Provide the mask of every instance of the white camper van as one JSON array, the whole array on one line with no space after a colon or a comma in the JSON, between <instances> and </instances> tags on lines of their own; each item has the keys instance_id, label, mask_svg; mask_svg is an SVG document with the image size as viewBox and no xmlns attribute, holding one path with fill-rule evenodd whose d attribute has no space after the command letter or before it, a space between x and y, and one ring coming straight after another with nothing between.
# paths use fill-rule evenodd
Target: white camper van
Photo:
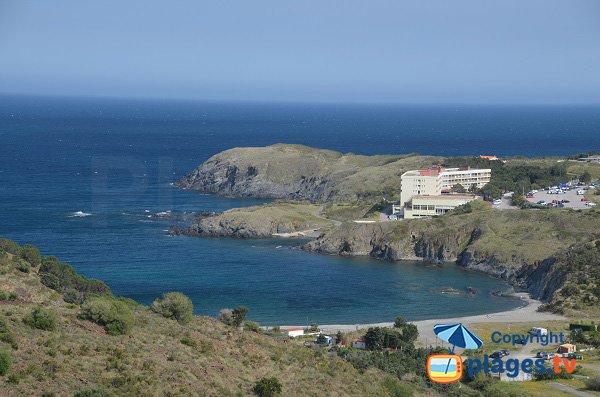
<instances>
[{"instance_id":1,"label":"white camper van","mask_svg":"<svg viewBox=\"0 0 600 397\"><path fill-rule=\"evenodd\" d=\"M544 336L548 335L548 330L544 328L534 327L529 330L528 333L535 336Z\"/></svg>"}]
</instances>

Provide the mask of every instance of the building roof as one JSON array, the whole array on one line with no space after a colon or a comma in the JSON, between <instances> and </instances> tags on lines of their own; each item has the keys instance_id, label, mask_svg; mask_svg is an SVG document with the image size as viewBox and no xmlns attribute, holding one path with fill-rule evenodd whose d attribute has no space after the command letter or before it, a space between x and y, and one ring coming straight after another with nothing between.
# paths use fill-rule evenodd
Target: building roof
<instances>
[{"instance_id":1,"label":"building roof","mask_svg":"<svg viewBox=\"0 0 600 397\"><path fill-rule=\"evenodd\" d=\"M490 160L498 160L498 157L494 155L480 155L479 158Z\"/></svg>"},{"instance_id":2,"label":"building roof","mask_svg":"<svg viewBox=\"0 0 600 397\"><path fill-rule=\"evenodd\" d=\"M418 199L429 199L433 200L446 199L450 200L463 199L474 199L478 196L473 195L463 194L444 194L442 195L417 195L413 196L413 199L417 198Z\"/></svg>"},{"instance_id":3,"label":"building roof","mask_svg":"<svg viewBox=\"0 0 600 397\"><path fill-rule=\"evenodd\" d=\"M303 332L304 328L298 327L292 327L290 328L285 328L285 331L297 331L302 330Z\"/></svg>"},{"instance_id":4,"label":"building roof","mask_svg":"<svg viewBox=\"0 0 600 397\"><path fill-rule=\"evenodd\" d=\"M561 345L560 346L560 347L564 347L568 348L572 347L576 347L576 345L568 343L566 343Z\"/></svg>"}]
</instances>

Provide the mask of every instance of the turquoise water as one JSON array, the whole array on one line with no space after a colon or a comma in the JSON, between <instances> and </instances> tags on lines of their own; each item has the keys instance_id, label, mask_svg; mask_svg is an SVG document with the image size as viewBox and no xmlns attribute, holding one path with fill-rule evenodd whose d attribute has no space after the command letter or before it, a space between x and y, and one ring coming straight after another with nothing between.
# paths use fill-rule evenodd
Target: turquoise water
<instances>
[{"instance_id":1,"label":"turquoise water","mask_svg":"<svg viewBox=\"0 0 600 397\"><path fill-rule=\"evenodd\" d=\"M418 319L474 314L517 307L516 300L491 296L490 292L508 287L500 281L447 264L443 268L408 262L397 263L316 255L290 248L294 241L268 240L260 241L169 237L166 232L173 221L147 217L161 211L220 211L231 207L259 204L265 201L228 199L176 189L169 184L217 152L235 146L258 146L280 142L297 143L365 154L418 152L430 154L564 154L600 146L600 113L595 108L490 108L342 107L309 105L223 104L22 98L0 98L0 235L38 245L44 253L58 256L86 275L107 281L115 293L148 303L164 291L179 290L193 298L196 314L216 315L221 308L242 305L250 307L250 317L266 324L347 323L390 321L397 315ZM465 295L451 296L441 293L440 288L451 287L463 290L469 285L480 291L476 298ZM72 216L78 210L92 215L83 217Z\"/></svg>"}]
</instances>

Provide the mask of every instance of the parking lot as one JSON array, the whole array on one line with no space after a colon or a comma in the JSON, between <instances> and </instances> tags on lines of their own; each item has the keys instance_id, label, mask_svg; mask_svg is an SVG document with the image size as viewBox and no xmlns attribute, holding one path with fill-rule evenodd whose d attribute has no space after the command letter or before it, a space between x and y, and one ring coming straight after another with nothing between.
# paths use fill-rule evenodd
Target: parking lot
<instances>
[{"instance_id":1,"label":"parking lot","mask_svg":"<svg viewBox=\"0 0 600 397\"><path fill-rule=\"evenodd\" d=\"M585 197L582 195L578 195L577 192L579 189L565 190L563 194L550 194L545 190L541 190L538 192L533 194L533 198L526 198L530 202L536 204L541 201L548 203L552 203L554 199L555 200L561 201L565 208L580 209L588 209L592 207L587 206L585 201L581 200Z\"/></svg>"}]
</instances>

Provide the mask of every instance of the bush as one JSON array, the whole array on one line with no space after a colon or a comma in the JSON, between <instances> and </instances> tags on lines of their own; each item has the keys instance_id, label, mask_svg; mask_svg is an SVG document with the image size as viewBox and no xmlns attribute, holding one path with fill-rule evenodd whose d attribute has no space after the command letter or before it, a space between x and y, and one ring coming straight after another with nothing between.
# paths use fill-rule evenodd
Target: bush
<instances>
[{"instance_id":1,"label":"bush","mask_svg":"<svg viewBox=\"0 0 600 397\"><path fill-rule=\"evenodd\" d=\"M112 335L126 334L130 332L133 326L134 320L133 312L126 303L115 298L109 297L96 297L91 299L83 305L80 317L91 321L103 326L108 333Z\"/></svg>"},{"instance_id":2,"label":"bush","mask_svg":"<svg viewBox=\"0 0 600 397\"><path fill-rule=\"evenodd\" d=\"M90 295L111 295L110 288L102 281L86 278L79 274L69 265L59 261L56 257L50 256L43 258L40 268L41 282L45 285L60 292L70 289L80 292L87 296Z\"/></svg>"},{"instance_id":3,"label":"bush","mask_svg":"<svg viewBox=\"0 0 600 397\"><path fill-rule=\"evenodd\" d=\"M181 343L187 346L193 347L197 347L197 343L195 339L194 339L188 335L184 336L183 336L180 341Z\"/></svg>"},{"instance_id":4,"label":"bush","mask_svg":"<svg viewBox=\"0 0 600 397\"><path fill-rule=\"evenodd\" d=\"M33 266L37 266L41 264L41 256L40 252L38 248L34 246L29 244L25 244L21 249L20 255L22 259L23 259L29 263Z\"/></svg>"},{"instance_id":5,"label":"bush","mask_svg":"<svg viewBox=\"0 0 600 397\"><path fill-rule=\"evenodd\" d=\"M596 377L594 378L590 378L585 381L585 384L588 389L596 391L600 391L600 377Z\"/></svg>"},{"instance_id":6,"label":"bush","mask_svg":"<svg viewBox=\"0 0 600 397\"><path fill-rule=\"evenodd\" d=\"M413 396L413 390L409 387L403 384L396 379L388 377L384 380L383 385L388 392L389 396L394 397L409 397Z\"/></svg>"},{"instance_id":7,"label":"bush","mask_svg":"<svg viewBox=\"0 0 600 397\"><path fill-rule=\"evenodd\" d=\"M23 260L16 260L16 269L24 273L29 273L30 269L31 269L31 265L27 262Z\"/></svg>"},{"instance_id":8,"label":"bush","mask_svg":"<svg viewBox=\"0 0 600 397\"><path fill-rule=\"evenodd\" d=\"M11 355L7 352L3 350L0 350L0 376L5 376L10 370L12 366L12 360Z\"/></svg>"},{"instance_id":9,"label":"bush","mask_svg":"<svg viewBox=\"0 0 600 397\"><path fill-rule=\"evenodd\" d=\"M60 289L60 281L57 276L53 275L54 274L41 273L40 276L40 282L44 285L51 289L59 291Z\"/></svg>"},{"instance_id":10,"label":"bush","mask_svg":"<svg viewBox=\"0 0 600 397\"><path fill-rule=\"evenodd\" d=\"M232 325L232 314L233 310L228 308L225 308L220 310L218 317L219 321L223 323L228 325Z\"/></svg>"},{"instance_id":11,"label":"bush","mask_svg":"<svg viewBox=\"0 0 600 397\"><path fill-rule=\"evenodd\" d=\"M68 303L77 304L81 304L83 303L85 299L85 295L82 293L73 289L67 289L63 294L63 300Z\"/></svg>"},{"instance_id":12,"label":"bush","mask_svg":"<svg viewBox=\"0 0 600 397\"><path fill-rule=\"evenodd\" d=\"M4 291L0 291L0 301L15 301L18 297L16 293L12 292L8 293Z\"/></svg>"},{"instance_id":13,"label":"bush","mask_svg":"<svg viewBox=\"0 0 600 397\"><path fill-rule=\"evenodd\" d=\"M102 389L85 389L75 393L74 397L111 397L111 394L110 394L106 391Z\"/></svg>"},{"instance_id":14,"label":"bush","mask_svg":"<svg viewBox=\"0 0 600 397\"><path fill-rule=\"evenodd\" d=\"M16 341L15 335L9 329L5 319L1 318L0 319L0 341L10 344L13 349L18 349L18 345Z\"/></svg>"},{"instance_id":15,"label":"bush","mask_svg":"<svg viewBox=\"0 0 600 397\"><path fill-rule=\"evenodd\" d=\"M179 292L168 292L170 293L165 293L159 298L152 303L151 308L153 311L162 315L167 318L174 319L182 323L187 323L193 318L193 302L186 296Z\"/></svg>"},{"instance_id":16,"label":"bush","mask_svg":"<svg viewBox=\"0 0 600 397\"><path fill-rule=\"evenodd\" d=\"M248 314L248 310L245 306L241 306L234 309L222 309L219 314L219 320L226 324L237 328L240 327L245 320Z\"/></svg>"},{"instance_id":17,"label":"bush","mask_svg":"<svg viewBox=\"0 0 600 397\"><path fill-rule=\"evenodd\" d=\"M282 386L278 379L274 377L268 378L262 378L254 385L253 391L257 396L262 397L273 397L279 395L282 391Z\"/></svg>"},{"instance_id":18,"label":"bush","mask_svg":"<svg viewBox=\"0 0 600 397\"><path fill-rule=\"evenodd\" d=\"M24 317L23 322L33 328L37 329L50 331L55 330L57 325L56 312L51 309L47 309L40 307L36 308L29 314Z\"/></svg>"},{"instance_id":19,"label":"bush","mask_svg":"<svg viewBox=\"0 0 600 397\"><path fill-rule=\"evenodd\" d=\"M5 239L0 239L0 249L4 250L4 251L14 255L20 255L21 249L19 245L15 242L11 240Z\"/></svg>"},{"instance_id":20,"label":"bush","mask_svg":"<svg viewBox=\"0 0 600 397\"><path fill-rule=\"evenodd\" d=\"M263 331L262 330L259 323L254 321L246 321L244 325L244 329L248 331L257 332L255 333L260 333Z\"/></svg>"},{"instance_id":21,"label":"bush","mask_svg":"<svg viewBox=\"0 0 600 397\"><path fill-rule=\"evenodd\" d=\"M245 306L241 306L236 308L232 311L233 326L238 327L242 325L246 318L249 310Z\"/></svg>"}]
</instances>

